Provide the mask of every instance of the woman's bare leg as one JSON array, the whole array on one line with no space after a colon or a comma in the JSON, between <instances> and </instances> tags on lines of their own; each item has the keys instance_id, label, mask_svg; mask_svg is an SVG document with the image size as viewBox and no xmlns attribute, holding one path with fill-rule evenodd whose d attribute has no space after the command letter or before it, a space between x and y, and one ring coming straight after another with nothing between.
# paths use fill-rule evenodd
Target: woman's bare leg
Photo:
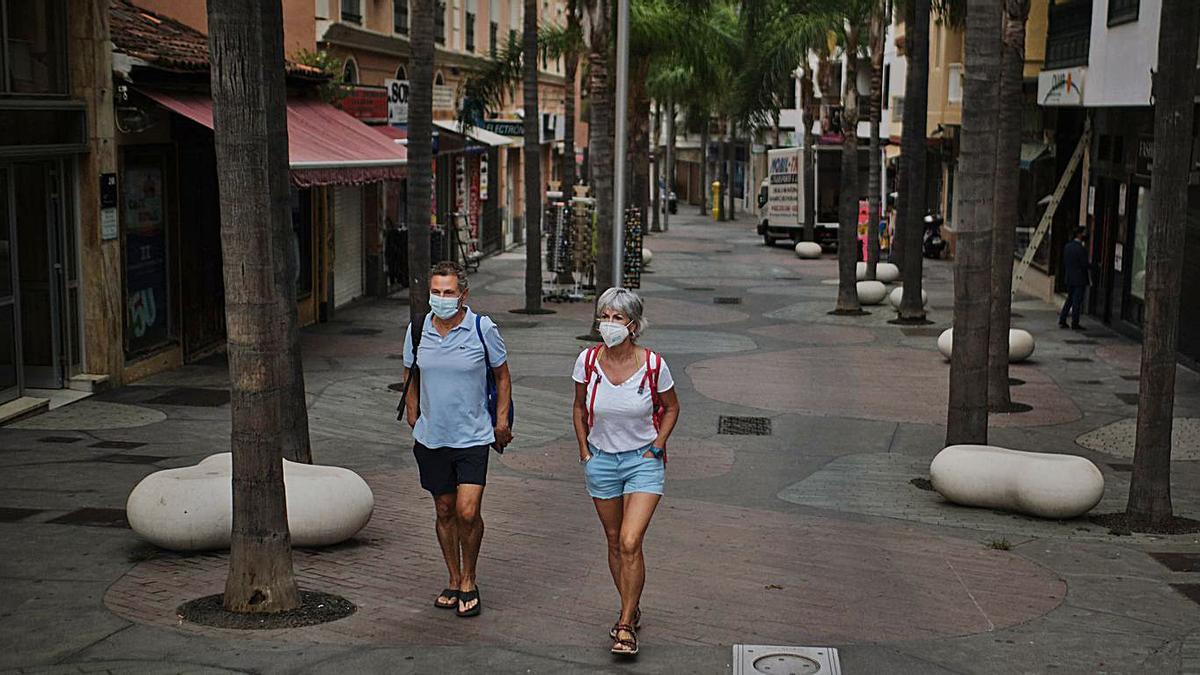
<instances>
[{"instance_id":1,"label":"woman's bare leg","mask_svg":"<svg viewBox=\"0 0 1200 675\"><path fill-rule=\"evenodd\" d=\"M621 520L618 537L619 567L620 572L618 584L622 602L620 623L632 625L645 582L645 567L642 549L643 541L650 522L661 496L649 493L632 493L624 495L623 516Z\"/></svg>"}]
</instances>

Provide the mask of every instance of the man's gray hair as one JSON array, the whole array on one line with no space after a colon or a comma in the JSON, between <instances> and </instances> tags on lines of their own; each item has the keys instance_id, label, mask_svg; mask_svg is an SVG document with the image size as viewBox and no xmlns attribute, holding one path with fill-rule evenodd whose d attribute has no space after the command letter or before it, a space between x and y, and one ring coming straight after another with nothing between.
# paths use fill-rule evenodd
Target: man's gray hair
<instances>
[{"instance_id":1,"label":"man's gray hair","mask_svg":"<svg viewBox=\"0 0 1200 675\"><path fill-rule=\"evenodd\" d=\"M640 337L648 325L643 315L644 301L634 292L628 289L620 287L612 287L602 293L597 302L597 314L606 309L611 309L622 314L636 325L630 330L634 338Z\"/></svg>"},{"instance_id":2,"label":"man's gray hair","mask_svg":"<svg viewBox=\"0 0 1200 675\"><path fill-rule=\"evenodd\" d=\"M469 282L465 268L460 263L452 261L441 261L432 266L430 277L439 276L453 276L457 277L457 282L460 293L468 290Z\"/></svg>"}]
</instances>

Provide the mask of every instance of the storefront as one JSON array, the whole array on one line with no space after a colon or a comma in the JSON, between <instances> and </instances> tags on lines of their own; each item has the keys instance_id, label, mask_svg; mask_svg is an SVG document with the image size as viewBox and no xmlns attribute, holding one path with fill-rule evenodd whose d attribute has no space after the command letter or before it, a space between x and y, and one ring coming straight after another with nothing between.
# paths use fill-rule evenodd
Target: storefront
<instances>
[{"instance_id":1,"label":"storefront","mask_svg":"<svg viewBox=\"0 0 1200 675\"><path fill-rule=\"evenodd\" d=\"M80 281L78 215L75 201L79 160L89 151L84 102L73 99L67 76L70 57L67 48L67 3L62 0L30 3L0 0L0 54L7 55L8 67L0 68L0 404L39 389L62 389L81 370Z\"/></svg>"}]
</instances>

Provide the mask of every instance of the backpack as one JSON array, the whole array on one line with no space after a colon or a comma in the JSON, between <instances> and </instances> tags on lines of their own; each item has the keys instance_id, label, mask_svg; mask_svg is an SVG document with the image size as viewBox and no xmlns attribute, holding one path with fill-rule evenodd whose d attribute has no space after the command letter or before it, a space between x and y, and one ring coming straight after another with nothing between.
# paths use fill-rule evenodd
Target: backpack
<instances>
[{"instance_id":1,"label":"backpack","mask_svg":"<svg viewBox=\"0 0 1200 675\"><path fill-rule=\"evenodd\" d=\"M646 361L646 371L639 385L638 394L643 393L645 386L649 384L650 388L652 407L652 421L655 431L659 430L662 417L665 411L661 401L658 386L662 362L661 356L648 349L644 349ZM594 345L587 350L584 363L585 369L585 380L587 384L592 385L587 408L587 424L590 429L594 422L594 409L601 376L599 371L598 360L601 345ZM663 457L664 465L666 462L666 454L664 450Z\"/></svg>"},{"instance_id":2,"label":"backpack","mask_svg":"<svg viewBox=\"0 0 1200 675\"><path fill-rule=\"evenodd\" d=\"M397 421L405 421L406 410L405 405L408 391L414 381L419 382L420 370L417 361L417 356L422 333L425 316L420 315L413 318L410 327L413 355L413 363L403 384L399 402L397 406ZM419 414L419 387L418 389L418 416Z\"/></svg>"}]
</instances>

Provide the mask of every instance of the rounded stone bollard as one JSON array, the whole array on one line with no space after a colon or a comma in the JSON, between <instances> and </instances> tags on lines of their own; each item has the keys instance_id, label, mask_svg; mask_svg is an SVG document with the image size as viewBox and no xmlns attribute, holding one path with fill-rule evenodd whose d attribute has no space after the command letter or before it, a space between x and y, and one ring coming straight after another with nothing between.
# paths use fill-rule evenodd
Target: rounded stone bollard
<instances>
[{"instance_id":1,"label":"rounded stone bollard","mask_svg":"<svg viewBox=\"0 0 1200 675\"><path fill-rule=\"evenodd\" d=\"M653 251L647 248L642 248L642 261L643 267L650 265L653 259Z\"/></svg>"},{"instance_id":2,"label":"rounded stone bollard","mask_svg":"<svg viewBox=\"0 0 1200 675\"><path fill-rule=\"evenodd\" d=\"M1033 336L1027 331L1020 329L1009 329L1009 363L1018 363L1027 360L1033 353L1035 349L1035 342ZM953 347L953 328L943 332L939 337L937 342L938 350L947 360L951 358Z\"/></svg>"},{"instance_id":3,"label":"rounded stone bollard","mask_svg":"<svg viewBox=\"0 0 1200 675\"><path fill-rule=\"evenodd\" d=\"M889 293L888 300L892 307L899 310L903 295L903 287L896 287ZM928 300L928 293L922 289L921 294L922 302L922 306L927 306Z\"/></svg>"},{"instance_id":4,"label":"rounded stone bollard","mask_svg":"<svg viewBox=\"0 0 1200 675\"><path fill-rule=\"evenodd\" d=\"M223 549L229 547L232 522L231 453L219 453L206 458L195 466L159 471L149 475L136 485L127 499L127 517L131 527L138 535L161 548L183 551ZM346 468L297 463L284 459L283 464L289 528L293 546L328 546L348 539L364 527L371 517L374 501L370 487L355 473Z\"/></svg>"},{"instance_id":5,"label":"rounded stone bollard","mask_svg":"<svg viewBox=\"0 0 1200 675\"><path fill-rule=\"evenodd\" d=\"M900 270L895 264L883 262L878 262L876 269L876 279L884 283L893 283L899 280L900 276Z\"/></svg>"},{"instance_id":6,"label":"rounded stone bollard","mask_svg":"<svg viewBox=\"0 0 1200 675\"><path fill-rule=\"evenodd\" d=\"M821 247L817 242L804 241L796 244L794 249L798 258L805 259L819 259L823 253Z\"/></svg>"},{"instance_id":7,"label":"rounded stone bollard","mask_svg":"<svg viewBox=\"0 0 1200 675\"><path fill-rule=\"evenodd\" d=\"M862 281L866 280L867 263L863 262L856 262L856 281Z\"/></svg>"},{"instance_id":8,"label":"rounded stone bollard","mask_svg":"<svg viewBox=\"0 0 1200 675\"><path fill-rule=\"evenodd\" d=\"M947 500L960 505L1009 511L1048 519L1068 519L1082 515L1097 505L1104 493L1104 478L1098 468L1087 459L1072 455L1026 452L985 445L956 445L945 448L933 460L930 466L931 479L934 489Z\"/></svg>"},{"instance_id":9,"label":"rounded stone bollard","mask_svg":"<svg viewBox=\"0 0 1200 675\"><path fill-rule=\"evenodd\" d=\"M882 303L887 294L886 288L882 282L876 281L860 281L856 284L859 301L862 305L877 305Z\"/></svg>"}]
</instances>

